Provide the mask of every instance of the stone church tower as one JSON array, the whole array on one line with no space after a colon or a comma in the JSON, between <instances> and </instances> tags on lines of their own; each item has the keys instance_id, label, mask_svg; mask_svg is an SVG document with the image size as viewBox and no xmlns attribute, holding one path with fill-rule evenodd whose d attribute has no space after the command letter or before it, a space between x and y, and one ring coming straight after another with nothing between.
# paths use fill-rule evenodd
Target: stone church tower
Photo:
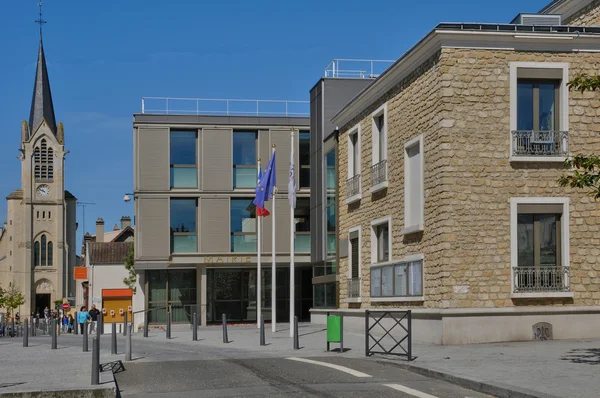
<instances>
[{"instance_id":1,"label":"stone church tower","mask_svg":"<svg viewBox=\"0 0 600 398\"><path fill-rule=\"evenodd\" d=\"M11 284L16 284L25 296L26 302L21 308L21 315L27 316L33 311L43 311L45 307L53 308L56 300L75 296L75 282L73 278L73 270L76 263L76 198L64 188L64 161L66 156L64 131L62 123L56 123L43 45L41 37L29 121L22 121L20 154L22 177L22 186L8 196L8 219L0 233L0 286L6 288Z\"/></svg>"}]
</instances>

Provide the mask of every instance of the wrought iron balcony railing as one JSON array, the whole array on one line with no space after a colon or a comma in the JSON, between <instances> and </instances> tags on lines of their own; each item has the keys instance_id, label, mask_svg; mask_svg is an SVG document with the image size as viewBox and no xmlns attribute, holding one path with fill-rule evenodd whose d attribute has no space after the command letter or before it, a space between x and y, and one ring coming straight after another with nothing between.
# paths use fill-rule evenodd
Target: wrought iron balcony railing
<instances>
[{"instance_id":1,"label":"wrought iron balcony railing","mask_svg":"<svg viewBox=\"0 0 600 398\"><path fill-rule=\"evenodd\" d=\"M348 179L347 184L347 198L352 198L352 197L360 194L360 178L361 176L362 175L358 174Z\"/></svg>"},{"instance_id":2,"label":"wrought iron balcony railing","mask_svg":"<svg viewBox=\"0 0 600 398\"><path fill-rule=\"evenodd\" d=\"M361 296L360 291L361 293L361 279L359 278L352 278L347 281L348 283L348 298L357 298Z\"/></svg>"},{"instance_id":3,"label":"wrought iron balcony railing","mask_svg":"<svg viewBox=\"0 0 600 398\"><path fill-rule=\"evenodd\" d=\"M570 268L563 266L545 266L541 267L525 266L513 267L514 289L514 293L537 293L560 292L570 292Z\"/></svg>"},{"instance_id":4,"label":"wrought iron balcony railing","mask_svg":"<svg viewBox=\"0 0 600 398\"><path fill-rule=\"evenodd\" d=\"M371 166L371 172L372 186L375 186L384 182L387 181L387 160L383 160L378 163Z\"/></svg>"},{"instance_id":5,"label":"wrought iron balcony railing","mask_svg":"<svg viewBox=\"0 0 600 398\"><path fill-rule=\"evenodd\" d=\"M556 157L563 157L568 156L568 131L547 131L525 130L518 130L511 133L512 139L512 156Z\"/></svg>"}]
</instances>

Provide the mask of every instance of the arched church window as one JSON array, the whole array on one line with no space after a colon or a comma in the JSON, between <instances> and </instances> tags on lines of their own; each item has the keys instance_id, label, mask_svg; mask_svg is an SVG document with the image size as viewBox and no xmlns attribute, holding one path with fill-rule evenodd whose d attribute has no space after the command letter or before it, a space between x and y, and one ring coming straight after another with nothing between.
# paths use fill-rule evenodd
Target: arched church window
<instances>
[{"instance_id":1,"label":"arched church window","mask_svg":"<svg viewBox=\"0 0 600 398\"><path fill-rule=\"evenodd\" d=\"M47 264L48 266L52 266L53 264L53 246L52 242L48 242L47 249Z\"/></svg>"},{"instance_id":2,"label":"arched church window","mask_svg":"<svg viewBox=\"0 0 600 398\"><path fill-rule=\"evenodd\" d=\"M34 267L40 266L40 242L36 241L34 244Z\"/></svg>"},{"instance_id":3,"label":"arched church window","mask_svg":"<svg viewBox=\"0 0 600 398\"><path fill-rule=\"evenodd\" d=\"M46 266L47 262L47 240L45 235L42 235L41 240L41 266Z\"/></svg>"}]
</instances>

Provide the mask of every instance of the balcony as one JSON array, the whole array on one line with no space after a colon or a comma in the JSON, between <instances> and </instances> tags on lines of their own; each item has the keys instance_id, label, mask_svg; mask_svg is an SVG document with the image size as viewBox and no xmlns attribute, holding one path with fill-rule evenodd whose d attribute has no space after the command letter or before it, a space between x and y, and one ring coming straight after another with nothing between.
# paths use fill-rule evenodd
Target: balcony
<instances>
[{"instance_id":1,"label":"balcony","mask_svg":"<svg viewBox=\"0 0 600 398\"><path fill-rule=\"evenodd\" d=\"M361 279L359 278L350 278L352 279L348 279L347 284L348 282L347 288L348 292L347 294L347 298L360 298L361 296Z\"/></svg>"},{"instance_id":2,"label":"balcony","mask_svg":"<svg viewBox=\"0 0 600 398\"><path fill-rule=\"evenodd\" d=\"M348 179L347 184L347 196L346 203L349 204L357 201L361 199L360 180L361 175L358 174Z\"/></svg>"},{"instance_id":3,"label":"balcony","mask_svg":"<svg viewBox=\"0 0 600 398\"><path fill-rule=\"evenodd\" d=\"M371 166L371 177L372 185L370 190L372 194L373 193L378 191L387 187L387 160L383 160Z\"/></svg>"},{"instance_id":4,"label":"balcony","mask_svg":"<svg viewBox=\"0 0 600 398\"><path fill-rule=\"evenodd\" d=\"M565 293L570 293L570 267L560 266L552 266L532 267L522 266L520 267L513 267L513 274L514 282L513 293L518 295L521 294L539 294L542 298L545 294L550 296Z\"/></svg>"},{"instance_id":5,"label":"balcony","mask_svg":"<svg viewBox=\"0 0 600 398\"><path fill-rule=\"evenodd\" d=\"M569 152L568 139L568 131L546 131L524 130L511 131L511 160L518 161L563 161L567 157Z\"/></svg>"}]
</instances>

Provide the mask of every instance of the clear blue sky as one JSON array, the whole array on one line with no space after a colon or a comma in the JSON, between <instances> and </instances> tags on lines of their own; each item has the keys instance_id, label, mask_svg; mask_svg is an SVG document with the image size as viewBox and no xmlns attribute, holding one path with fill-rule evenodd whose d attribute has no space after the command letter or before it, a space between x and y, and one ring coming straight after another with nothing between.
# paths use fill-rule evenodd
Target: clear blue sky
<instances>
[{"instance_id":1,"label":"clear blue sky","mask_svg":"<svg viewBox=\"0 0 600 398\"><path fill-rule=\"evenodd\" d=\"M382 0L373 2L353 0L305 0L301 1L249 0L106 0L102 1L46 0L44 4L44 41L57 121L64 121L66 146L71 152L66 157L66 186L80 201L97 203L86 208L86 229L94 234L96 218L103 217L108 229L124 215L133 216L133 204L122 202L123 193L132 191L132 114L141 111L141 96L308 100L309 90L322 75L326 65L334 58L396 59L440 22L508 22L520 12L536 12L551 0L429 0L422 1ZM21 120L28 119L38 46L37 0L2 0L0 4L0 168L0 199L19 187L21 183L19 153ZM82 238L83 218L79 207L78 253ZM6 200L0 206L0 223L6 220Z\"/></svg>"}]
</instances>

